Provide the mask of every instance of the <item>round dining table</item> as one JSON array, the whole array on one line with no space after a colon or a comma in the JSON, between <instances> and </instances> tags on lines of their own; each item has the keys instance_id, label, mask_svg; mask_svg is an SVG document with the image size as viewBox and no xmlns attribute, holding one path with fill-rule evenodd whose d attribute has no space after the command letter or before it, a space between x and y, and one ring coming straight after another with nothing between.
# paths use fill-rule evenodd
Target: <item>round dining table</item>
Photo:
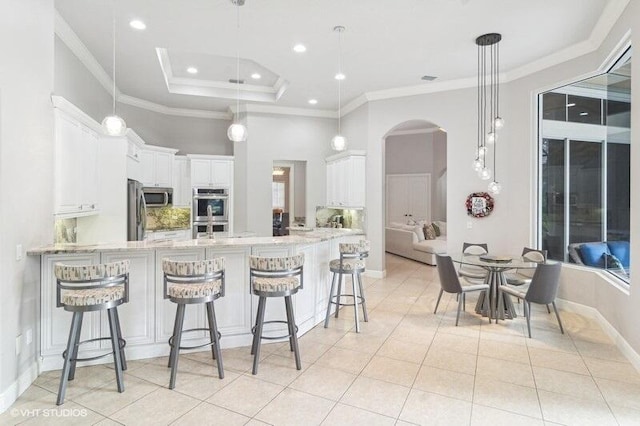
<instances>
[{"instance_id":1,"label":"round dining table","mask_svg":"<svg viewBox=\"0 0 640 426\"><path fill-rule=\"evenodd\" d=\"M487 295L484 291L480 293L475 309L477 313L492 319L512 319L517 317L516 312L511 299L508 294L504 293L503 302L502 306L498 306L498 292L499 286L507 284L506 278L504 272L515 269L535 269L539 263L534 262L524 261L521 257L517 257L486 255L474 255L460 253L451 255L452 261L461 265L469 265L479 267L484 269L488 272L485 281L489 286L489 303L485 305L484 300Z\"/></svg>"}]
</instances>

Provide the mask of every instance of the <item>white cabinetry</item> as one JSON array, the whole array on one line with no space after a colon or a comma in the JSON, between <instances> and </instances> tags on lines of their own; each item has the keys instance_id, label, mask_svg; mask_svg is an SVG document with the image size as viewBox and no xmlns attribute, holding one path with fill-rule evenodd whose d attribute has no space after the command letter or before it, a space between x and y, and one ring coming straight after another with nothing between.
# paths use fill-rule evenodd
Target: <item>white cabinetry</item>
<instances>
[{"instance_id":1,"label":"white cabinetry","mask_svg":"<svg viewBox=\"0 0 640 426\"><path fill-rule=\"evenodd\" d=\"M142 181L142 177L143 172L140 160L141 151L145 145L144 141L131 129L128 129L126 134L127 142L127 178L139 181Z\"/></svg>"},{"instance_id":2,"label":"white cabinetry","mask_svg":"<svg viewBox=\"0 0 640 426\"><path fill-rule=\"evenodd\" d=\"M430 174L395 174L386 176L386 212L387 226L393 222L407 223L409 220L431 222L431 183Z\"/></svg>"},{"instance_id":3,"label":"white cabinetry","mask_svg":"<svg viewBox=\"0 0 640 426\"><path fill-rule=\"evenodd\" d=\"M194 155L189 155L190 162L191 182L191 187L223 187L230 188L233 184L233 157L227 156L216 156Z\"/></svg>"},{"instance_id":4,"label":"white cabinetry","mask_svg":"<svg viewBox=\"0 0 640 426\"><path fill-rule=\"evenodd\" d=\"M190 180L190 166L188 157L184 156L175 156L173 168L173 205L177 207L190 207L192 199Z\"/></svg>"},{"instance_id":5,"label":"white cabinetry","mask_svg":"<svg viewBox=\"0 0 640 426\"><path fill-rule=\"evenodd\" d=\"M363 153L352 151L347 152L327 158L327 198L326 200L327 206L340 207L363 207L365 204L366 162L366 158Z\"/></svg>"},{"instance_id":6,"label":"white cabinetry","mask_svg":"<svg viewBox=\"0 0 640 426\"><path fill-rule=\"evenodd\" d=\"M171 187L173 178L173 165L175 153L179 150L147 145L141 150L139 154L142 171L141 180L144 186L165 187Z\"/></svg>"},{"instance_id":7,"label":"white cabinetry","mask_svg":"<svg viewBox=\"0 0 640 426\"><path fill-rule=\"evenodd\" d=\"M59 97L54 97L55 113L55 172L54 176L55 198L55 206L54 213L59 217L76 217L97 214L99 210L99 186L98 157L99 153L98 134L99 125L81 111L64 99Z\"/></svg>"},{"instance_id":8,"label":"white cabinetry","mask_svg":"<svg viewBox=\"0 0 640 426\"><path fill-rule=\"evenodd\" d=\"M160 231L148 232L145 236L145 241L173 240L184 240L191 239L191 229L176 229L178 230L164 231Z\"/></svg>"}]
</instances>

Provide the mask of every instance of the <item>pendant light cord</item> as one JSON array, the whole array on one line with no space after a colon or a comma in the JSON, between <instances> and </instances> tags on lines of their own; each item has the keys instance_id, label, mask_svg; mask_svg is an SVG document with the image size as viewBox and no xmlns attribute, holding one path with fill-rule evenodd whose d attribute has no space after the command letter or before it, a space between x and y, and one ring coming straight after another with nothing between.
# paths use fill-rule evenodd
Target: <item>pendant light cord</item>
<instances>
[{"instance_id":1,"label":"pendant light cord","mask_svg":"<svg viewBox=\"0 0 640 426\"><path fill-rule=\"evenodd\" d=\"M237 123L240 112L239 109L239 99L240 87L239 70L240 62L239 58L240 50L240 4L238 0L236 0L236 25L237 23L236 30L236 85L237 89L236 104L236 121Z\"/></svg>"},{"instance_id":2,"label":"pendant light cord","mask_svg":"<svg viewBox=\"0 0 640 426\"><path fill-rule=\"evenodd\" d=\"M112 93L113 103L113 115L116 116L116 9L116 0L113 0L112 5L113 5L112 10L112 42L113 40L112 46L113 52L112 50L113 73L113 89Z\"/></svg>"},{"instance_id":3,"label":"pendant light cord","mask_svg":"<svg viewBox=\"0 0 640 426\"><path fill-rule=\"evenodd\" d=\"M341 84L342 80L338 78L338 134L341 135ZM338 64L339 68L338 71L339 75L342 75L342 63L341 59L342 55L341 36L343 29L338 29L338 37L339 51Z\"/></svg>"}]
</instances>

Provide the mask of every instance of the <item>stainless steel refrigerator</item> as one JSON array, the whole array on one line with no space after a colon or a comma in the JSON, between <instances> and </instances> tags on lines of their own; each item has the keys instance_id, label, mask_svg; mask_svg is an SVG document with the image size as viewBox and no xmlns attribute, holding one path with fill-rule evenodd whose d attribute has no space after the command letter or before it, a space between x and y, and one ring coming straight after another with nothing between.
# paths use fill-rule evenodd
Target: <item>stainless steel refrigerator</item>
<instances>
[{"instance_id":1,"label":"stainless steel refrigerator","mask_svg":"<svg viewBox=\"0 0 640 426\"><path fill-rule=\"evenodd\" d=\"M127 215L127 241L140 241L144 239L146 224L146 205L143 190L143 183L130 179L128 180L127 195L127 206L128 210Z\"/></svg>"}]
</instances>

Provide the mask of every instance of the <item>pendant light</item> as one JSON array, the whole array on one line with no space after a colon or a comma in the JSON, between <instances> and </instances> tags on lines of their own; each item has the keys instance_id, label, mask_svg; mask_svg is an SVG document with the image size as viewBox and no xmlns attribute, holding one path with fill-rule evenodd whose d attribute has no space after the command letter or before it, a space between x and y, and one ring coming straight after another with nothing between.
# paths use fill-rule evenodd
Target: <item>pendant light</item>
<instances>
[{"instance_id":1,"label":"pendant light","mask_svg":"<svg viewBox=\"0 0 640 426\"><path fill-rule=\"evenodd\" d=\"M123 118L122 118L116 114L116 31L115 8L115 0L113 1L112 20L112 46L113 50L112 54L113 66L113 74L112 78L113 84L112 96L113 100L112 111L112 115L106 116L103 120L101 124L106 134L112 136L123 136L127 130L126 123Z\"/></svg>"},{"instance_id":2,"label":"pendant light","mask_svg":"<svg viewBox=\"0 0 640 426\"><path fill-rule=\"evenodd\" d=\"M338 33L338 44L339 48L338 65L338 72L335 76L335 78L338 82L338 133L332 138L331 145L332 149L336 151L344 151L347 147L347 141L345 137L341 134L341 82L345 79L345 75L342 72L342 63L341 59L342 55L341 40L341 35L345 28L344 26L334 26L334 31Z\"/></svg>"},{"instance_id":3,"label":"pendant light","mask_svg":"<svg viewBox=\"0 0 640 426\"><path fill-rule=\"evenodd\" d=\"M494 195L500 193L501 186L496 177L496 155L499 135L498 131L504 127L504 121L499 112L499 43L503 37L498 33L489 33L477 37L475 41L477 46L478 58L478 73L477 96L478 119L476 156L473 162L473 168L482 180L490 180L493 174L493 179L488 186L488 192ZM487 156L490 145L493 149L493 173L487 164Z\"/></svg>"},{"instance_id":4,"label":"pendant light","mask_svg":"<svg viewBox=\"0 0 640 426\"><path fill-rule=\"evenodd\" d=\"M228 138L233 142L243 142L247 140L248 133L246 126L239 121L238 116L239 118L240 82L239 74L240 60L239 46L240 44L240 6L244 5L244 0L230 0L236 7L236 24L237 22L236 31L236 80L235 82L237 90L236 103L236 114L233 122L229 127L227 133Z\"/></svg>"}]
</instances>

